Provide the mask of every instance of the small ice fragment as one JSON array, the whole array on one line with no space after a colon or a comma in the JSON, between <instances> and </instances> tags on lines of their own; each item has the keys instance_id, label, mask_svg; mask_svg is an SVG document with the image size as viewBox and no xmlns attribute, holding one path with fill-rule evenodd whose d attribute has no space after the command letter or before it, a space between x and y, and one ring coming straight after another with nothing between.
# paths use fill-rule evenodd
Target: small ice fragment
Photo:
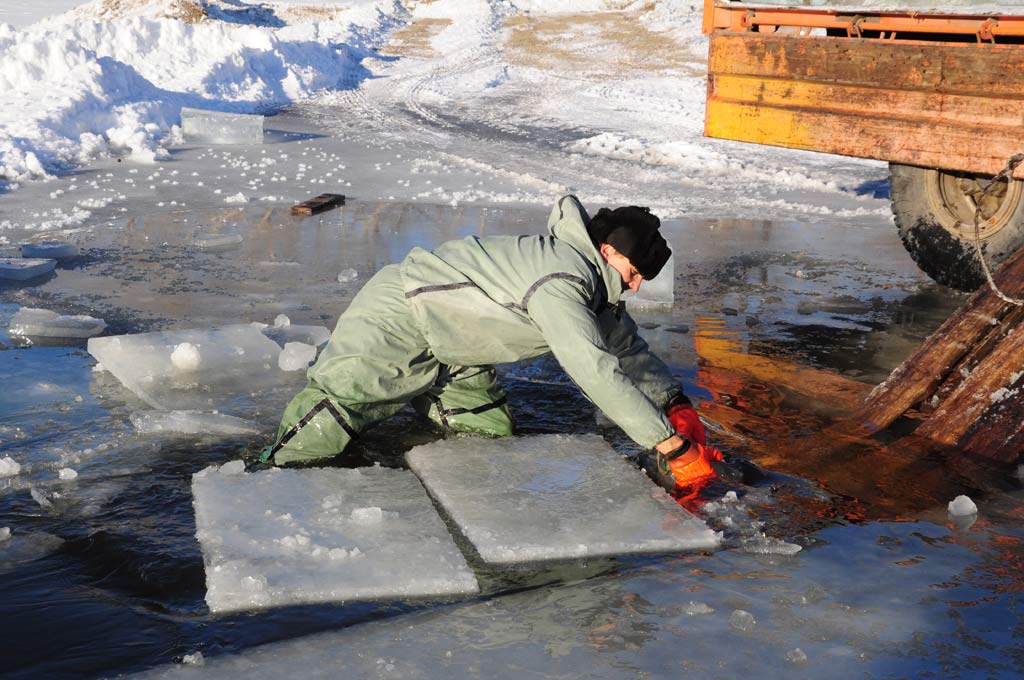
<instances>
[{"instance_id":1,"label":"small ice fragment","mask_svg":"<svg viewBox=\"0 0 1024 680\"><path fill-rule=\"evenodd\" d=\"M785 654L785 659L789 662L798 665L802 665L807 663L807 655L799 648L795 648Z\"/></svg>"},{"instance_id":2,"label":"small ice fragment","mask_svg":"<svg viewBox=\"0 0 1024 680\"><path fill-rule=\"evenodd\" d=\"M325 326L289 324L285 326L270 326L262 328L263 334L277 343L283 348L288 342L298 342L318 347L325 344L330 339L331 333Z\"/></svg>"},{"instance_id":3,"label":"small ice fragment","mask_svg":"<svg viewBox=\"0 0 1024 680\"><path fill-rule=\"evenodd\" d=\"M181 111L183 139L188 143L207 144L262 144L264 117L260 115L232 114L183 107Z\"/></svg>"},{"instance_id":4,"label":"small ice fragment","mask_svg":"<svg viewBox=\"0 0 1024 680\"><path fill-rule=\"evenodd\" d=\"M183 372L196 370L199 366L201 361L201 356L198 347L191 343L186 341L177 345L171 354L171 362L173 367L178 370Z\"/></svg>"},{"instance_id":5,"label":"small ice fragment","mask_svg":"<svg viewBox=\"0 0 1024 680\"><path fill-rule=\"evenodd\" d=\"M11 458L8 456L0 460L0 478L5 477L9 477L18 475L21 469L21 465Z\"/></svg>"},{"instance_id":6,"label":"small ice fragment","mask_svg":"<svg viewBox=\"0 0 1024 680\"><path fill-rule=\"evenodd\" d=\"M35 244L24 244L20 247L22 258L38 258L62 260L73 259L79 256L80 252L78 247L72 244L55 241L45 241Z\"/></svg>"},{"instance_id":7,"label":"small ice fragment","mask_svg":"<svg viewBox=\"0 0 1024 680\"><path fill-rule=\"evenodd\" d=\"M76 479L78 475L77 471L71 468L63 468L58 471L59 479L63 480L68 481Z\"/></svg>"},{"instance_id":8,"label":"small ice fragment","mask_svg":"<svg viewBox=\"0 0 1024 680\"><path fill-rule=\"evenodd\" d=\"M53 271L57 263L56 259L26 258L18 258L0 257L0 279L17 280L22 281L38 277Z\"/></svg>"},{"instance_id":9,"label":"small ice fragment","mask_svg":"<svg viewBox=\"0 0 1024 680\"><path fill-rule=\"evenodd\" d=\"M1024 480L1024 463L1017 466L1015 473L1015 477L1018 479Z\"/></svg>"},{"instance_id":10,"label":"small ice fragment","mask_svg":"<svg viewBox=\"0 0 1024 680\"><path fill-rule=\"evenodd\" d=\"M279 314L274 320L273 325L274 328L283 328L288 327L291 323L290 319L287 315L283 314Z\"/></svg>"},{"instance_id":11,"label":"small ice fragment","mask_svg":"<svg viewBox=\"0 0 1024 680\"><path fill-rule=\"evenodd\" d=\"M11 334L21 336L38 337L87 338L95 336L102 332L106 327L106 323L100 319L85 315L59 315L55 312L38 308L22 307L12 318L9 329Z\"/></svg>"},{"instance_id":12,"label":"small ice fragment","mask_svg":"<svg viewBox=\"0 0 1024 680\"><path fill-rule=\"evenodd\" d=\"M691 601L683 607L683 613L690 616L713 614L715 610L705 603Z\"/></svg>"},{"instance_id":13,"label":"small ice fragment","mask_svg":"<svg viewBox=\"0 0 1024 680\"><path fill-rule=\"evenodd\" d=\"M756 624L756 620L752 614L744 610L737 609L730 614L729 621L729 625L733 628L740 631L749 631L753 629Z\"/></svg>"},{"instance_id":14,"label":"small ice fragment","mask_svg":"<svg viewBox=\"0 0 1024 680\"><path fill-rule=\"evenodd\" d=\"M241 460L234 460L220 465L219 472L223 475L239 475L245 473L245 463Z\"/></svg>"},{"instance_id":15,"label":"small ice fragment","mask_svg":"<svg viewBox=\"0 0 1024 680\"><path fill-rule=\"evenodd\" d=\"M205 660L201 652L197 651L195 653L184 655L182 659L182 665L202 666L205 664Z\"/></svg>"},{"instance_id":16,"label":"small ice fragment","mask_svg":"<svg viewBox=\"0 0 1024 680\"><path fill-rule=\"evenodd\" d=\"M948 514L954 517L977 514L978 510L976 505L967 495L960 495L948 504Z\"/></svg>"},{"instance_id":17,"label":"small ice fragment","mask_svg":"<svg viewBox=\"0 0 1024 680\"><path fill-rule=\"evenodd\" d=\"M348 283L356 280L359 276L358 272L354 269L349 268L343 270L338 274L337 279L339 283Z\"/></svg>"},{"instance_id":18,"label":"small ice fragment","mask_svg":"<svg viewBox=\"0 0 1024 680\"><path fill-rule=\"evenodd\" d=\"M283 371L295 371L305 369L315 360L317 351L316 347L304 343L294 342L287 342L279 355L278 362L279 368Z\"/></svg>"},{"instance_id":19,"label":"small ice fragment","mask_svg":"<svg viewBox=\"0 0 1024 680\"><path fill-rule=\"evenodd\" d=\"M209 252L218 252L230 250L236 248L242 244L244 240L242 236L237 234L199 234L194 239L194 245L201 250Z\"/></svg>"},{"instance_id":20,"label":"small ice fragment","mask_svg":"<svg viewBox=\"0 0 1024 680\"><path fill-rule=\"evenodd\" d=\"M350 515L350 519L355 522L361 524L375 524L381 522L383 518L383 510L379 507L363 507L353 509Z\"/></svg>"},{"instance_id":21,"label":"small ice fragment","mask_svg":"<svg viewBox=\"0 0 1024 680\"><path fill-rule=\"evenodd\" d=\"M30 496L44 509L53 509L53 502L48 498L44 492L34 487L30 487Z\"/></svg>"},{"instance_id":22,"label":"small ice fragment","mask_svg":"<svg viewBox=\"0 0 1024 680\"><path fill-rule=\"evenodd\" d=\"M4 542L10 539L11 535L11 531L9 527L2 527L0 530L0 543Z\"/></svg>"}]
</instances>

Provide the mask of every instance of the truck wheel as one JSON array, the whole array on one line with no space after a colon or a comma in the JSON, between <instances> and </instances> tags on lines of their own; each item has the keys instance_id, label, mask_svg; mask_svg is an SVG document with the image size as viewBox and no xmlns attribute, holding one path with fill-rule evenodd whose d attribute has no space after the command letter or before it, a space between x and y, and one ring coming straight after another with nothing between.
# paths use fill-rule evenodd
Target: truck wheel
<instances>
[{"instance_id":1,"label":"truck wheel","mask_svg":"<svg viewBox=\"0 0 1024 680\"><path fill-rule=\"evenodd\" d=\"M892 209L902 242L921 270L937 282L964 291L973 291L986 282L982 266L976 255L974 244L974 229L975 199L990 183L991 178L979 175L896 164L890 164L890 195ZM1011 254L1024 244L1024 180L999 183L984 199L980 229L982 248L990 270L994 273Z\"/></svg>"}]
</instances>

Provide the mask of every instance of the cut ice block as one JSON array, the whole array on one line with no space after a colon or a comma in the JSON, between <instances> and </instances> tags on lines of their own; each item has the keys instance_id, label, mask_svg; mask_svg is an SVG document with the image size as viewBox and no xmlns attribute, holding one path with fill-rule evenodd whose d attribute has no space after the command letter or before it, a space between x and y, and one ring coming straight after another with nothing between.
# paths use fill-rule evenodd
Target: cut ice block
<instances>
[{"instance_id":1,"label":"cut ice block","mask_svg":"<svg viewBox=\"0 0 1024 680\"><path fill-rule=\"evenodd\" d=\"M136 430L142 433L220 434L234 435L260 434L260 427L252 421L223 414L194 411L141 411L130 414L130 419Z\"/></svg>"},{"instance_id":2,"label":"cut ice block","mask_svg":"<svg viewBox=\"0 0 1024 680\"><path fill-rule=\"evenodd\" d=\"M192 476L197 535L204 557L207 585L206 603L214 613L316 602L446 596L478 593L477 581L416 477L408 471L376 467L356 469L275 469L247 474L228 464L210 467Z\"/></svg>"},{"instance_id":3,"label":"cut ice block","mask_svg":"<svg viewBox=\"0 0 1024 680\"><path fill-rule=\"evenodd\" d=\"M266 326L262 324L258 324L264 335L275 341L283 348L287 343L298 342L318 347L324 344L330 339L331 333L326 327L313 325L284 325Z\"/></svg>"},{"instance_id":4,"label":"cut ice block","mask_svg":"<svg viewBox=\"0 0 1024 680\"><path fill-rule=\"evenodd\" d=\"M264 117L260 115L232 114L183 107L181 111L182 133L186 142L206 144L261 144L263 140L263 129Z\"/></svg>"},{"instance_id":5,"label":"cut ice block","mask_svg":"<svg viewBox=\"0 0 1024 680\"><path fill-rule=\"evenodd\" d=\"M35 337L88 338L99 334L106 328L106 324L103 320L85 315L59 315L55 312L43 309L23 307L13 316L10 324L9 331L12 335Z\"/></svg>"},{"instance_id":6,"label":"cut ice block","mask_svg":"<svg viewBox=\"0 0 1024 680\"><path fill-rule=\"evenodd\" d=\"M674 302L674 256L670 255L666 263L657 277L649 281L643 281L638 292L627 291L623 294L623 298L629 307L642 309L653 308L670 308Z\"/></svg>"},{"instance_id":7,"label":"cut ice block","mask_svg":"<svg viewBox=\"0 0 1024 680\"><path fill-rule=\"evenodd\" d=\"M677 503L598 436L545 435L521 438L468 438L442 441L413 448L405 456L411 467L487 562L505 564L625 554L713 549L722 538Z\"/></svg>"},{"instance_id":8,"label":"cut ice block","mask_svg":"<svg viewBox=\"0 0 1024 680\"><path fill-rule=\"evenodd\" d=\"M44 275L54 270L57 260L40 258L0 258L0 279L19 280L17 281L27 280Z\"/></svg>"},{"instance_id":9,"label":"cut ice block","mask_svg":"<svg viewBox=\"0 0 1024 680\"><path fill-rule=\"evenodd\" d=\"M157 410L196 410L207 411L224 408L222 402L237 396L254 393L280 383L282 374L276 366L280 348L250 323L216 328L173 331L93 338L88 341L88 350L102 365L145 402Z\"/></svg>"},{"instance_id":10,"label":"cut ice block","mask_svg":"<svg viewBox=\"0 0 1024 680\"><path fill-rule=\"evenodd\" d=\"M79 256L80 252L78 247L72 244L55 241L43 241L43 242L32 244L23 244L20 250L23 258L47 258L60 260L73 259Z\"/></svg>"}]
</instances>

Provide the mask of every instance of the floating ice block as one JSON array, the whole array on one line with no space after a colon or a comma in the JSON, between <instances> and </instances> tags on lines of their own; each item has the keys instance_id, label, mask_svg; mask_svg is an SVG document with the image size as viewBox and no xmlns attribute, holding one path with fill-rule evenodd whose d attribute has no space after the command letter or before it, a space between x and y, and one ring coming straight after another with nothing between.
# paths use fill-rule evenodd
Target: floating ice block
<instances>
[{"instance_id":1,"label":"floating ice block","mask_svg":"<svg viewBox=\"0 0 1024 680\"><path fill-rule=\"evenodd\" d=\"M469 438L441 441L413 448L405 455L409 465L487 562L505 564L612 555L713 549L722 538L677 503L598 436L545 435L521 438Z\"/></svg>"},{"instance_id":2,"label":"floating ice block","mask_svg":"<svg viewBox=\"0 0 1024 680\"><path fill-rule=\"evenodd\" d=\"M217 434L232 435L242 435L259 434L261 430L257 424L251 421L223 414L185 410L181 411L141 411L130 414L130 419L136 430L143 433Z\"/></svg>"},{"instance_id":3,"label":"floating ice block","mask_svg":"<svg viewBox=\"0 0 1024 680\"><path fill-rule=\"evenodd\" d=\"M263 129L264 117L260 115L235 114L188 108L182 108L181 112L183 136L186 142L205 144L261 144L263 140Z\"/></svg>"},{"instance_id":4,"label":"floating ice block","mask_svg":"<svg viewBox=\"0 0 1024 680\"><path fill-rule=\"evenodd\" d=\"M638 292L628 291L622 295L629 307L642 309L651 308L670 308L674 302L674 256L670 256L658 276L651 280L643 280Z\"/></svg>"},{"instance_id":5,"label":"floating ice block","mask_svg":"<svg viewBox=\"0 0 1024 680\"><path fill-rule=\"evenodd\" d=\"M44 275L54 270L57 260L40 258L0 258L0 279L19 280L17 281L27 280Z\"/></svg>"},{"instance_id":6,"label":"floating ice block","mask_svg":"<svg viewBox=\"0 0 1024 680\"><path fill-rule=\"evenodd\" d=\"M55 241L43 241L43 242L32 244L23 244L20 250L23 258L47 258L60 260L73 259L80 255L80 251L78 247L72 244Z\"/></svg>"},{"instance_id":7,"label":"floating ice block","mask_svg":"<svg viewBox=\"0 0 1024 680\"><path fill-rule=\"evenodd\" d=\"M303 603L446 596L479 592L476 580L416 477L408 471L382 468L289 470L276 469L246 474L231 463L210 467L192 476L197 535L204 558L207 586L206 602L214 613Z\"/></svg>"},{"instance_id":8,"label":"floating ice block","mask_svg":"<svg viewBox=\"0 0 1024 680\"><path fill-rule=\"evenodd\" d=\"M284 325L266 326L258 324L264 335L275 341L283 348L287 343L298 342L318 347L324 344L330 339L331 333L326 327L311 325Z\"/></svg>"},{"instance_id":9,"label":"floating ice block","mask_svg":"<svg viewBox=\"0 0 1024 680\"><path fill-rule=\"evenodd\" d=\"M104 320L85 315L60 315L55 312L43 309L23 307L13 317L10 324L9 331L12 335L35 337L88 338L100 334L106 327Z\"/></svg>"},{"instance_id":10,"label":"floating ice block","mask_svg":"<svg viewBox=\"0 0 1024 680\"><path fill-rule=\"evenodd\" d=\"M280 383L282 374L276 366L280 347L249 323L208 329L199 329L92 338L88 343L88 351L109 371L150 406L159 410L212 410L222 408L222 403L234 397L260 391Z\"/></svg>"}]
</instances>

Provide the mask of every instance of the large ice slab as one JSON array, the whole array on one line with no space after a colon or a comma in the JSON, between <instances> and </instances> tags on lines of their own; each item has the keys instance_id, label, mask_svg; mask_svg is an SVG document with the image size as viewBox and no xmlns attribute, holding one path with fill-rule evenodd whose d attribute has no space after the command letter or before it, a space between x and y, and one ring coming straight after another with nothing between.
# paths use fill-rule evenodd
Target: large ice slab
<instances>
[{"instance_id":1,"label":"large ice slab","mask_svg":"<svg viewBox=\"0 0 1024 680\"><path fill-rule=\"evenodd\" d=\"M18 258L0 257L0 279L23 281L44 275L54 270L57 260L40 258Z\"/></svg>"},{"instance_id":2,"label":"large ice slab","mask_svg":"<svg viewBox=\"0 0 1024 680\"><path fill-rule=\"evenodd\" d=\"M9 330L12 335L33 337L88 338L100 334L106 327L106 323L101 319L85 315L60 315L53 311L37 308L23 307L16 312L10 323Z\"/></svg>"},{"instance_id":3,"label":"large ice slab","mask_svg":"<svg viewBox=\"0 0 1024 680\"><path fill-rule=\"evenodd\" d=\"M626 554L715 549L722 537L676 503L599 436L545 435L521 438L469 438L441 441L413 448L405 456L411 468L450 515L486 562L504 564Z\"/></svg>"},{"instance_id":4,"label":"large ice slab","mask_svg":"<svg viewBox=\"0 0 1024 680\"><path fill-rule=\"evenodd\" d=\"M273 469L256 473L241 473L240 460L220 467L212 466L192 476L197 533L204 557L207 585L206 601L212 612L265 608L301 603L459 595L478 593L477 581L416 477L411 472L377 467L354 469Z\"/></svg>"},{"instance_id":5,"label":"large ice slab","mask_svg":"<svg viewBox=\"0 0 1024 680\"><path fill-rule=\"evenodd\" d=\"M171 331L93 338L88 341L88 350L102 365L144 401L157 410L193 410L208 411L219 408L228 400L236 396L258 392L282 381L282 373L277 366L280 347L250 323L213 328Z\"/></svg>"},{"instance_id":6,"label":"large ice slab","mask_svg":"<svg viewBox=\"0 0 1024 680\"><path fill-rule=\"evenodd\" d=\"M182 133L186 142L208 144L262 144L264 117L260 115L234 114L183 107L181 111L182 125Z\"/></svg>"}]
</instances>

